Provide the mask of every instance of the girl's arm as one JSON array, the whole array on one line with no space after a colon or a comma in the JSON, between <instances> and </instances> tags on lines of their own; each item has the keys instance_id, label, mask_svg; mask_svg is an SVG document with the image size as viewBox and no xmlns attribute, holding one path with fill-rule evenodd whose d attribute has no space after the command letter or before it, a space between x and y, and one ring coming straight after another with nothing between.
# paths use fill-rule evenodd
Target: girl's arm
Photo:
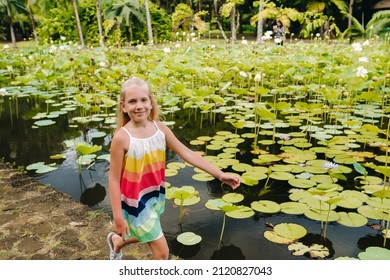
<instances>
[{"instance_id":1,"label":"girl's arm","mask_svg":"<svg viewBox=\"0 0 390 280\"><path fill-rule=\"evenodd\" d=\"M112 140L110 148L110 159L109 182L109 193L112 211L114 222L114 231L124 239L129 232L128 226L126 222L123 217L121 203L120 183L121 179L122 167L126 144L128 145L128 138L126 134L120 130L115 133L115 134Z\"/></svg>"},{"instance_id":2,"label":"girl's arm","mask_svg":"<svg viewBox=\"0 0 390 280\"><path fill-rule=\"evenodd\" d=\"M208 173L219 180L235 189L240 185L240 181L239 177L233 174L229 174L222 171L197 153L191 150L179 141L170 129L163 123L159 122L158 124L159 128L163 131L166 137L167 146L173 151L179 155L182 159L190 164L199 168Z\"/></svg>"}]
</instances>

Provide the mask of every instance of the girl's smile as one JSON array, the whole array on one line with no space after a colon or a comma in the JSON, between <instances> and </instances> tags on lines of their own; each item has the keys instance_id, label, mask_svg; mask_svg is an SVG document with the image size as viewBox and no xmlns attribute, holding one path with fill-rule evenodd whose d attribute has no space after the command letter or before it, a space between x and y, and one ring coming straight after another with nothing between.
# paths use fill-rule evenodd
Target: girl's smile
<instances>
[{"instance_id":1,"label":"girl's smile","mask_svg":"<svg viewBox=\"0 0 390 280\"><path fill-rule=\"evenodd\" d=\"M124 113L126 113L129 115L130 119L136 122L142 122L148 119L152 108L151 100L150 100L148 92L144 89L139 87L133 87L126 92L124 100L121 104Z\"/></svg>"}]
</instances>

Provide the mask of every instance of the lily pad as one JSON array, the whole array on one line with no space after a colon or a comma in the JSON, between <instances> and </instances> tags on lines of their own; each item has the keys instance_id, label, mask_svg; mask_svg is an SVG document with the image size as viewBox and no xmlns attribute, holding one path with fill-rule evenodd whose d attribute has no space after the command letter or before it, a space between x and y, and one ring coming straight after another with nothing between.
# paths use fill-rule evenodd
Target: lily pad
<instances>
[{"instance_id":1,"label":"lily pad","mask_svg":"<svg viewBox=\"0 0 390 280\"><path fill-rule=\"evenodd\" d=\"M228 205L230 205L232 204L225 201L222 199L211 199L206 202L205 207L211 210L221 210L221 207Z\"/></svg>"},{"instance_id":2,"label":"lily pad","mask_svg":"<svg viewBox=\"0 0 390 280\"><path fill-rule=\"evenodd\" d=\"M255 201L251 203L251 208L258 212L271 214L272 213L276 213L280 211L280 205L277 203L273 201L267 200L258 200L260 201Z\"/></svg>"},{"instance_id":3,"label":"lily pad","mask_svg":"<svg viewBox=\"0 0 390 280\"><path fill-rule=\"evenodd\" d=\"M296 239L290 238L286 238L279 235L274 231L269 230L264 232L264 237L268 240L274 243L281 244L290 244L296 241Z\"/></svg>"},{"instance_id":4,"label":"lily pad","mask_svg":"<svg viewBox=\"0 0 390 280\"><path fill-rule=\"evenodd\" d=\"M293 174L285 172L275 172L271 173L269 177L276 180L288 181L289 180L295 178L295 176Z\"/></svg>"},{"instance_id":5,"label":"lily pad","mask_svg":"<svg viewBox=\"0 0 390 280\"><path fill-rule=\"evenodd\" d=\"M307 233L307 232L306 228L298 224L290 223L283 223L275 225L274 230L277 234L285 238L292 239L298 239L304 237Z\"/></svg>"},{"instance_id":6,"label":"lily pad","mask_svg":"<svg viewBox=\"0 0 390 280\"><path fill-rule=\"evenodd\" d=\"M213 176L207 173L197 173L199 174L195 174L191 177L195 180L200 181L211 181L215 179Z\"/></svg>"},{"instance_id":7,"label":"lily pad","mask_svg":"<svg viewBox=\"0 0 390 280\"><path fill-rule=\"evenodd\" d=\"M385 215L380 209L369 205L363 205L357 209L358 213L370 219L379 220L380 220L384 219Z\"/></svg>"},{"instance_id":8,"label":"lily pad","mask_svg":"<svg viewBox=\"0 0 390 280\"><path fill-rule=\"evenodd\" d=\"M202 239L202 237L192 232L185 232L177 236L177 241L182 244L187 246L191 246L200 243Z\"/></svg>"},{"instance_id":9,"label":"lily pad","mask_svg":"<svg viewBox=\"0 0 390 280\"><path fill-rule=\"evenodd\" d=\"M222 199L227 202L233 203L237 203L242 201L244 198L245 197L241 194L237 193L229 193L224 195L223 195Z\"/></svg>"},{"instance_id":10,"label":"lily pad","mask_svg":"<svg viewBox=\"0 0 390 280\"><path fill-rule=\"evenodd\" d=\"M304 203L296 202L285 202L280 204L280 211L284 213L289 214L299 215L304 214L307 209L308 209L308 205Z\"/></svg>"},{"instance_id":11,"label":"lily pad","mask_svg":"<svg viewBox=\"0 0 390 280\"><path fill-rule=\"evenodd\" d=\"M252 217L255 213L250 207L244 206L238 206L238 207L236 210L225 212L226 215L232 218L238 219L242 219Z\"/></svg>"},{"instance_id":12,"label":"lily pad","mask_svg":"<svg viewBox=\"0 0 390 280\"><path fill-rule=\"evenodd\" d=\"M365 251L358 254L359 259L364 260L390 260L390 250L385 248L373 246L372 247L368 247Z\"/></svg>"},{"instance_id":13,"label":"lily pad","mask_svg":"<svg viewBox=\"0 0 390 280\"><path fill-rule=\"evenodd\" d=\"M348 227L361 227L367 224L368 220L367 218L357 213L352 212L348 213L344 212L338 212L339 216L339 220L337 220L338 223Z\"/></svg>"},{"instance_id":14,"label":"lily pad","mask_svg":"<svg viewBox=\"0 0 390 280\"><path fill-rule=\"evenodd\" d=\"M300 256L304 255L309 252L310 257L313 258L323 258L328 257L330 253L328 248L323 246L324 245L317 244L313 244L309 246L305 245L301 242L297 242L292 244L288 246L288 250L293 251L292 255Z\"/></svg>"},{"instance_id":15,"label":"lily pad","mask_svg":"<svg viewBox=\"0 0 390 280\"><path fill-rule=\"evenodd\" d=\"M304 189L308 189L313 187L316 186L316 182L315 182L311 180L297 178L293 178L293 179L288 180L288 182L291 186Z\"/></svg>"},{"instance_id":16,"label":"lily pad","mask_svg":"<svg viewBox=\"0 0 390 280\"><path fill-rule=\"evenodd\" d=\"M308 218L318 221L326 221L330 222L337 221L339 218L339 214L334 211L331 210L328 216L328 211L323 211L325 210L320 211L317 209L309 209L303 214Z\"/></svg>"}]
</instances>

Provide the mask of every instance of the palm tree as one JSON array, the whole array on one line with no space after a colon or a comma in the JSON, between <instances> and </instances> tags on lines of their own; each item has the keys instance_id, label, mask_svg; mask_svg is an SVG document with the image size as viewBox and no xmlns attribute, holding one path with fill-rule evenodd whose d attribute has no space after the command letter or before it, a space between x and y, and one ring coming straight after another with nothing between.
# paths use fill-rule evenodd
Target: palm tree
<instances>
[{"instance_id":1,"label":"palm tree","mask_svg":"<svg viewBox=\"0 0 390 280\"><path fill-rule=\"evenodd\" d=\"M343 36L362 36L366 38L370 37L374 34L378 34L386 29L385 28L390 26L390 10L377 11L379 12L374 13L370 21L365 26L359 22L356 18L352 17L351 18L352 23L350 28L346 29L343 34Z\"/></svg>"},{"instance_id":2,"label":"palm tree","mask_svg":"<svg viewBox=\"0 0 390 280\"><path fill-rule=\"evenodd\" d=\"M130 40L133 40L132 28L132 17L135 16L140 22L145 23L145 18L140 7L138 0L120 0L113 3L109 4L104 11L104 18L112 20L116 20L117 24L117 28L119 29L123 21L125 21L126 30L130 35ZM129 38L126 39L129 41Z\"/></svg>"},{"instance_id":3,"label":"palm tree","mask_svg":"<svg viewBox=\"0 0 390 280\"><path fill-rule=\"evenodd\" d=\"M13 26L13 16L17 16L19 18L19 22L23 28L23 24L19 17L19 11L26 11L23 5L24 4L22 0L0 0L0 8L5 8L7 15L9 23L11 39L12 40L13 48L15 49L17 48L16 41L15 32Z\"/></svg>"}]
</instances>

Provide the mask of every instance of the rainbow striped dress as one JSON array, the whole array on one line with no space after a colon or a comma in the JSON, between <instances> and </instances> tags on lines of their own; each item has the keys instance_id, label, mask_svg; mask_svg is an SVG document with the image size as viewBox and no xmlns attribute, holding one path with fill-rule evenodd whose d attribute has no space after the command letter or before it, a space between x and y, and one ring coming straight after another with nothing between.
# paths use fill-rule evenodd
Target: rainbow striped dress
<instances>
[{"instance_id":1,"label":"rainbow striped dress","mask_svg":"<svg viewBox=\"0 0 390 280\"><path fill-rule=\"evenodd\" d=\"M130 234L127 238L131 237L135 237L141 242L150 242L159 239L163 234L160 222L160 216L163 212L165 207L165 177L166 145L165 134L160 130L154 121L157 131L150 137L141 139L133 137L124 127L122 127L130 137L130 146L124 158L122 176L120 184L122 212L125 219L128 223Z\"/></svg>"}]
</instances>

